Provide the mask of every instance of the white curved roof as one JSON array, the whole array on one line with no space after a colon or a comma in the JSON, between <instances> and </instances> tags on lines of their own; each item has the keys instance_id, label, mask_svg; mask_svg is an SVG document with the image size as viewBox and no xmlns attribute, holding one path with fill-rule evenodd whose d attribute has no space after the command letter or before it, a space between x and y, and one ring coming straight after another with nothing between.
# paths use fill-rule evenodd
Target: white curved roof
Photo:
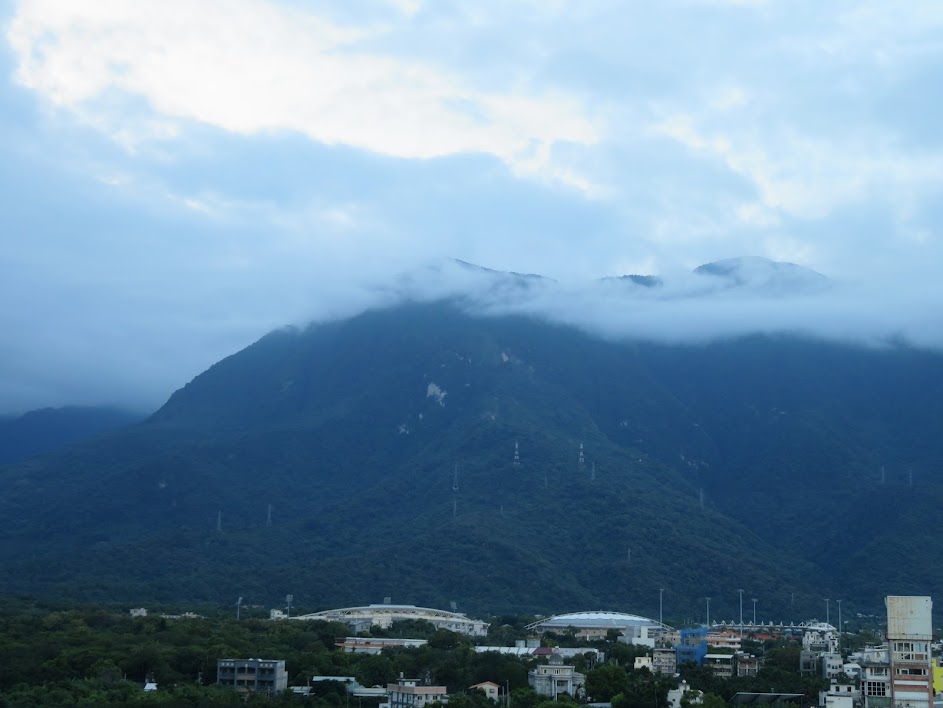
<instances>
[{"instance_id":1,"label":"white curved roof","mask_svg":"<svg viewBox=\"0 0 943 708\"><path fill-rule=\"evenodd\" d=\"M533 623L529 628L540 629L573 627L577 629L584 628L620 628L644 626L657 627L662 626L659 622L648 618L632 614L606 611L587 611L570 613L558 615Z\"/></svg>"}]
</instances>

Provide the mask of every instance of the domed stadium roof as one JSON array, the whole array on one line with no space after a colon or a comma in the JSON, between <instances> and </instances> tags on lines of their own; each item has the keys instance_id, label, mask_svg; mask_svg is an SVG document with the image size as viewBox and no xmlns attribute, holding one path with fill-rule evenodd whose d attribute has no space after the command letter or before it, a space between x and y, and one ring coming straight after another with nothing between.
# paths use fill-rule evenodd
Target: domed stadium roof
<instances>
[{"instance_id":1,"label":"domed stadium roof","mask_svg":"<svg viewBox=\"0 0 943 708\"><path fill-rule=\"evenodd\" d=\"M563 614L544 619L529 625L528 629L563 629L570 627L577 629L624 629L630 627L662 627L658 621L632 614L604 611L589 611Z\"/></svg>"}]
</instances>

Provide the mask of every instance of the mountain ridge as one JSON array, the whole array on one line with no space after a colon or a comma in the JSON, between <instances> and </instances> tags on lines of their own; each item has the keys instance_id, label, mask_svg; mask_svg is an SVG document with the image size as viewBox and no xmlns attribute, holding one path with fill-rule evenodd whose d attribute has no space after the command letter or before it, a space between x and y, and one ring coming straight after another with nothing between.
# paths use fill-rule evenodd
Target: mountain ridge
<instances>
[{"instance_id":1,"label":"mountain ridge","mask_svg":"<svg viewBox=\"0 0 943 708\"><path fill-rule=\"evenodd\" d=\"M11 492L1 501L0 555L11 570L0 590L114 599L150 596L221 600L238 585L243 595L293 593L310 605L353 604L389 595L437 606L453 600L480 610L564 611L577 605L645 609L663 586L691 607L706 593L719 598L745 585L782 613L816 607L823 587L848 591L849 608L880 602L894 566L893 540L876 528L858 528L856 512L887 516L883 505L892 499L895 523L929 543L918 522L943 496L934 468L943 455L936 439L918 440L940 422L940 356L931 352L853 348L805 337L758 335L694 346L600 339L572 327L521 315L474 315L452 300L372 310L347 320L273 332L193 379L146 421L126 431L0 470ZM894 592L918 592L941 580L933 562L894 577ZM884 571L864 573L862 560L885 557ZM890 470L878 495L874 477L882 459ZM825 515L821 499L843 498L845 503ZM899 477L905 463L916 469L915 482ZM522 465L511 462L517 441Z\"/></svg>"}]
</instances>

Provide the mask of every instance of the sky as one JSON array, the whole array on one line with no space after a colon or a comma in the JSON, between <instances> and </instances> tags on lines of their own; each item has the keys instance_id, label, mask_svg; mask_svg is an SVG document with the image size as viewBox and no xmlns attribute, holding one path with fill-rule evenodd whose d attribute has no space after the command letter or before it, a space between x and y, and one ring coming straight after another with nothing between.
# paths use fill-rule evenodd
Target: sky
<instances>
[{"instance_id":1,"label":"sky","mask_svg":"<svg viewBox=\"0 0 943 708\"><path fill-rule=\"evenodd\" d=\"M636 331L671 339L723 337L753 327L799 329L871 343L900 338L938 348L943 340L943 287L937 284L943 256L943 3L911 0L904 6L879 0L666 0L662 2L586 0L200 0L21 0L0 5L0 206L0 415L46 406L115 404L149 412L205 368L279 326L347 316L408 293L427 297L461 287L494 289L448 259L553 279L512 306L615 336ZM834 287L788 299L746 287L707 295L689 273L700 264L744 255L794 263L828 276ZM659 274L673 285L659 294L600 286L598 279L629 274ZM506 311L508 302L483 302L483 311Z\"/></svg>"}]
</instances>

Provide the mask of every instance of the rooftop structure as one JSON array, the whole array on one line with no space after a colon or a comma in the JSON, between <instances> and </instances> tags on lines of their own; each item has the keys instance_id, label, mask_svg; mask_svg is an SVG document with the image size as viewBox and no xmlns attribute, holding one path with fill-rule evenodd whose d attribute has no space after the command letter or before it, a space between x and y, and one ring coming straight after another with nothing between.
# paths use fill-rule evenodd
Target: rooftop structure
<instances>
[{"instance_id":1,"label":"rooftop structure","mask_svg":"<svg viewBox=\"0 0 943 708\"><path fill-rule=\"evenodd\" d=\"M421 639L399 638L353 637L341 637L336 639L335 646L341 648L347 653L381 654L383 650L393 648L415 648L427 644L427 640Z\"/></svg>"},{"instance_id":2,"label":"rooftop structure","mask_svg":"<svg viewBox=\"0 0 943 708\"><path fill-rule=\"evenodd\" d=\"M430 622L438 629L445 629L471 636L486 636L489 624L479 620L472 619L460 613L408 605L372 604L367 606L354 607L329 610L291 617L290 620L315 620L343 622L351 626L355 632L366 631L372 626L378 626L385 629L390 627L394 622L406 620L422 620Z\"/></svg>"}]
</instances>

